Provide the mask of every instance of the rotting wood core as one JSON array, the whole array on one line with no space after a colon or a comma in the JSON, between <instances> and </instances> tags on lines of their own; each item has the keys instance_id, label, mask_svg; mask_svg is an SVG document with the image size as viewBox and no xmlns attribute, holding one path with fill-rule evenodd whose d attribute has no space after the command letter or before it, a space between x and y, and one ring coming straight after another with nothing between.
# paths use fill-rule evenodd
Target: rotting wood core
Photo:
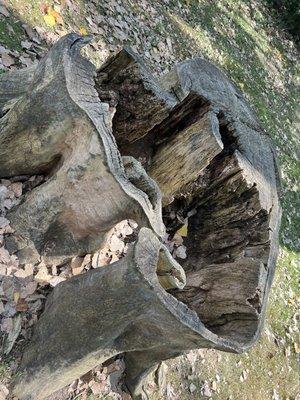
<instances>
[{"instance_id":1,"label":"rotting wood core","mask_svg":"<svg viewBox=\"0 0 300 400\"><path fill-rule=\"evenodd\" d=\"M222 144L218 143L215 149L216 155L205 161L205 169L193 159L194 171L189 167L190 172L185 183L183 178L178 179L179 189L173 193L164 193L163 219L167 232L172 235L183 225L183 221L188 221L188 235L184 242L187 248L187 258L181 262L187 277L186 288L168 290L171 294L194 310L207 328L221 337L233 339L244 344L251 340L257 332L264 295L268 259L270 251L269 222L269 212L261 208L258 191L255 182L248 182L243 173L245 163L240 153L238 136L223 112L219 111L215 116L214 127L215 138L219 132ZM107 82L110 93L116 89L116 94L112 98L122 100L117 104L113 122L114 132L121 154L132 154L141 161L146 169L162 189L166 189L165 181L171 180L170 187L177 186L171 178L173 173L180 175L181 171L176 161L176 147L169 144L177 140L180 146L185 146L182 133L198 122L205 119L213 109L211 102L198 94L191 93L175 106L169 109L166 118L166 104L157 103L164 109L157 112L156 108L151 109L151 120L158 123L152 126L143 127L140 137L127 135L121 128L126 118L131 132L140 132L133 114L144 115L144 111L136 105L133 93L142 92L142 80L135 65L134 82L128 79L132 70L128 74L128 67ZM170 157L174 156L173 164L164 163L169 147ZM198 143L192 143L188 155L192 158L193 149ZM147 103L153 92L141 98ZM201 125L196 141L205 130ZM124 106L134 113L124 112ZM162 183L162 174L166 174L166 179ZM184 170L188 158L181 166ZM170 217L171 212L176 215L175 219ZM120 83L123 90L117 90Z\"/></svg>"}]
</instances>

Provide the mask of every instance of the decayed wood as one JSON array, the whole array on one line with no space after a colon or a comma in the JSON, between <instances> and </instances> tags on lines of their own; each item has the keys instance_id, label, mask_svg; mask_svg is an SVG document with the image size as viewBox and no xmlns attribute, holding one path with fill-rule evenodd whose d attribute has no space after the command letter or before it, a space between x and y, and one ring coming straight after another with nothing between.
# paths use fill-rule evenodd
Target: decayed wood
<instances>
[{"instance_id":1,"label":"decayed wood","mask_svg":"<svg viewBox=\"0 0 300 400\"><path fill-rule=\"evenodd\" d=\"M181 192L184 187L198 178L200 172L211 162L214 157L222 151L223 145L219 129L219 123L216 114L212 112L207 112L196 121L182 130L168 141L159 146L153 156L149 172L151 176L158 184L164 196L169 197Z\"/></svg>"},{"instance_id":2,"label":"decayed wood","mask_svg":"<svg viewBox=\"0 0 300 400\"><path fill-rule=\"evenodd\" d=\"M0 121L0 177L9 177L14 175L44 173L48 176L47 181L28 195L25 200L18 208L11 211L8 217L16 234L6 239L8 250L17 254L22 262L34 262L40 255L54 262L62 262L73 256L94 251L101 246L107 232L118 222L127 217L134 219L142 226L151 226L158 235L164 234L164 228L161 218L161 202L160 193L155 183L147 175L138 162L133 161L127 175L111 131L112 116L107 103L101 103L94 87L94 66L80 55L80 49L87 39L71 34L58 41L35 69L26 70L22 73L16 72L16 77L25 76L27 87L20 85L12 73L0 78L0 93L10 91L12 97L2 108L7 111ZM31 80L27 77L32 73ZM9 97L5 94L4 99Z\"/></svg>"},{"instance_id":3,"label":"decayed wood","mask_svg":"<svg viewBox=\"0 0 300 400\"><path fill-rule=\"evenodd\" d=\"M97 72L97 87L100 97L107 99L114 92L113 98L118 106L113 121L113 129L114 135L120 147L124 148L147 134L152 128L163 120L168 116L170 110L176 105L177 101L176 97L162 88L143 62L140 57L133 52L130 48L125 48L115 56L109 59Z\"/></svg>"}]
</instances>

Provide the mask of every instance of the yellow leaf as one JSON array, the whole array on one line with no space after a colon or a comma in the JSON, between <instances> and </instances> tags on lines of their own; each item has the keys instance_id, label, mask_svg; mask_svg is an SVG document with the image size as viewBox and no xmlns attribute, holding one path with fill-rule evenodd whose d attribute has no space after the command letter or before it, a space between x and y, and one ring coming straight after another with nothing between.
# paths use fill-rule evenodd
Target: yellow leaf
<instances>
[{"instance_id":1,"label":"yellow leaf","mask_svg":"<svg viewBox=\"0 0 300 400\"><path fill-rule=\"evenodd\" d=\"M184 225L180 228L178 229L176 233L181 236L184 237L188 236L187 235L187 231L188 225L186 224Z\"/></svg>"},{"instance_id":2,"label":"yellow leaf","mask_svg":"<svg viewBox=\"0 0 300 400\"><path fill-rule=\"evenodd\" d=\"M79 31L81 35L85 36L89 34L88 33L86 29L87 28L81 27Z\"/></svg>"},{"instance_id":3,"label":"yellow leaf","mask_svg":"<svg viewBox=\"0 0 300 400\"><path fill-rule=\"evenodd\" d=\"M14 303L15 301L17 303L20 297L20 293L19 292L15 292L13 295L14 299Z\"/></svg>"},{"instance_id":4,"label":"yellow leaf","mask_svg":"<svg viewBox=\"0 0 300 400\"><path fill-rule=\"evenodd\" d=\"M54 17L54 16L47 14L43 16L45 22L48 26L53 27L56 25L56 21Z\"/></svg>"},{"instance_id":5,"label":"yellow leaf","mask_svg":"<svg viewBox=\"0 0 300 400\"><path fill-rule=\"evenodd\" d=\"M63 24L63 19L61 15L55 10L53 8L49 7L48 10L47 14L54 17L55 21L60 24Z\"/></svg>"}]
</instances>

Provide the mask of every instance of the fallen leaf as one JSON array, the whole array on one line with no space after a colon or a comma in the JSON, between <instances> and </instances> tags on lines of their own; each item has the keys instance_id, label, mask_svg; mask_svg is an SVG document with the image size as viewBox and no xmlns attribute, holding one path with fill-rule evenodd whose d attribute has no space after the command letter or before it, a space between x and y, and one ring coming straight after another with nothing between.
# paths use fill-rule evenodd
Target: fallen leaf
<instances>
[{"instance_id":1,"label":"fallen leaf","mask_svg":"<svg viewBox=\"0 0 300 400\"><path fill-rule=\"evenodd\" d=\"M80 34L84 36L88 35L88 33L86 29L87 28L81 27L79 30Z\"/></svg>"},{"instance_id":2,"label":"fallen leaf","mask_svg":"<svg viewBox=\"0 0 300 400\"><path fill-rule=\"evenodd\" d=\"M104 389L104 385L100 383L93 380L89 382L89 386L91 389L93 394L96 395L101 394L102 390Z\"/></svg>"},{"instance_id":3,"label":"fallen leaf","mask_svg":"<svg viewBox=\"0 0 300 400\"><path fill-rule=\"evenodd\" d=\"M47 14L43 16L43 18L45 22L48 26L53 27L56 25L56 20L53 15L52 15Z\"/></svg>"},{"instance_id":4,"label":"fallen leaf","mask_svg":"<svg viewBox=\"0 0 300 400\"><path fill-rule=\"evenodd\" d=\"M183 237L187 237L188 230L188 226L189 225L185 224L175 232L177 233L177 234Z\"/></svg>"},{"instance_id":5,"label":"fallen leaf","mask_svg":"<svg viewBox=\"0 0 300 400\"><path fill-rule=\"evenodd\" d=\"M179 246L183 244L183 240L182 236L177 233L176 232L172 239L172 243L173 241L175 245Z\"/></svg>"},{"instance_id":6,"label":"fallen leaf","mask_svg":"<svg viewBox=\"0 0 300 400\"><path fill-rule=\"evenodd\" d=\"M110 250L113 252L123 253L122 252L124 249L124 242L119 238L115 235L112 235L110 242Z\"/></svg>"},{"instance_id":7,"label":"fallen leaf","mask_svg":"<svg viewBox=\"0 0 300 400\"><path fill-rule=\"evenodd\" d=\"M30 264L26 264L24 268L24 270L20 268L14 274L15 277L21 278L25 278L29 276L33 275L33 266Z\"/></svg>"},{"instance_id":8,"label":"fallen leaf","mask_svg":"<svg viewBox=\"0 0 300 400\"><path fill-rule=\"evenodd\" d=\"M0 216L0 228L3 228L9 225L10 222L7 218Z\"/></svg>"},{"instance_id":9,"label":"fallen leaf","mask_svg":"<svg viewBox=\"0 0 300 400\"><path fill-rule=\"evenodd\" d=\"M4 247L0 247L0 263L6 264L10 262L10 257L9 253Z\"/></svg>"},{"instance_id":10,"label":"fallen leaf","mask_svg":"<svg viewBox=\"0 0 300 400\"><path fill-rule=\"evenodd\" d=\"M12 320L12 327L4 341L4 347L3 345L4 352L7 356L11 350L21 331L22 319L21 314L17 314Z\"/></svg>"},{"instance_id":11,"label":"fallen leaf","mask_svg":"<svg viewBox=\"0 0 300 400\"><path fill-rule=\"evenodd\" d=\"M14 298L14 302L17 303L20 297L20 293L19 292L15 292L13 296Z\"/></svg>"},{"instance_id":12,"label":"fallen leaf","mask_svg":"<svg viewBox=\"0 0 300 400\"><path fill-rule=\"evenodd\" d=\"M12 183L9 187L9 189L13 191L16 197L20 197L22 194L22 183L20 182L14 182L16 183Z\"/></svg>"},{"instance_id":13,"label":"fallen leaf","mask_svg":"<svg viewBox=\"0 0 300 400\"><path fill-rule=\"evenodd\" d=\"M42 266L39 270L37 274L34 277L35 280L40 283L49 283L52 278L52 277L48 272L48 270L46 266Z\"/></svg>"},{"instance_id":14,"label":"fallen leaf","mask_svg":"<svg viewBox=\"0 0 300 400\"><path fill-rule=\"evenodd\" d=\"M67 279L59 276L56 276L52 278L49 282L52 287L54 287L60 283L66 280Z\"/></svg>"},{"instance_id":15,"label":"fallen leaf","mask_svg":"<svg viewBox=\"0 0 300 400\"><path fill-rule=\"evenodd\" d=\"M74 257L72 260L70 265L72 270L73 275L77 275L81 273L84 269L85 266L83 262L84 260L84 258L82 257Z\"/></svg>"},{"instance_id":16,"label":"fallen leaf","mask_svg":"<svg viewBox=\"0 0 300 400\"><path fill-rule=\"evenodd\" d=\"M16 308L16 310L20 312L24 312L28 310L28 304L25 299L20 298L17 303Z\"/></svg>"},{"instance_id":17,"label":"fallen leaf","mask_svg":"<svg viewBox=\"0 0 300 400\"><path fill-rule=\"evenodd\" d=\"M189 387L189 389L190 393L194 393L196 390L197 388L192 382Z\"/></svg>"},{"instance_id":18,"label":"fallen leaf","mask_svg":"<svg viewBox=\"0 0 300 400\"><path fill-rule=\"evenodd\" d=\"M9 391L6 387L5 385L1 384L0 385L0 400L2 400L6 399L9 393Z\"/></svg>"},{"instance_id":19,"label":"fallen leaf","mask_svg":"<svg viewBox=\"0 0 300 400\"><path fill-rule=\"evenodd\" d=\"M13 323L12 318L8 317L10 318L3 318L1 322L1 331L3 332L7 332L7 333L12 329L13 325Z\"/></svg>"},{"instance_id":20,"label":"fallen leaf","mask_svg":"<svg viewBox=\"0 0 300 400\"><path fill-rule=\"evenodd\" d=\"M10 15L9 11L8 10L4 5L0 5L0 14L4 15L5 17L9 17Z\"/></svg>"},{"instance_id":21,"label":"fallen leaf","mask_svg":"<svg viewBox=\"0 0 300 400\"><path fill-rule=\"evenodd\" d=\"M33 281L31 282L29 282L26 286L22 288L20 294L22 298L25 298L31 295L36 291L37 287L37 282Z\"/></svg>"},{"instance_id":22,"label":"fallen leaf","mask_svg":"<svg viewBox=\"0 0 300 400\"><path fill-rule=\"evenodd\" d=\"M58 12L54 9L52 7L48 7L47 14L48 15L53 17L58 24L63 24L63 22L64 22L62 17L59 12Z\"/></svg>"},{"instance_id":23,"label":"fallen leaf","mask_svg":"<svg viewBox=\"0 0 300 400\"><path fill-rule=\"evenodd\" d=\"M41 3L40 5L40 9L42 13L43 14L47 14L48 10L48 5L44 4L46 3Z\"/></svg>"}]
</instances>

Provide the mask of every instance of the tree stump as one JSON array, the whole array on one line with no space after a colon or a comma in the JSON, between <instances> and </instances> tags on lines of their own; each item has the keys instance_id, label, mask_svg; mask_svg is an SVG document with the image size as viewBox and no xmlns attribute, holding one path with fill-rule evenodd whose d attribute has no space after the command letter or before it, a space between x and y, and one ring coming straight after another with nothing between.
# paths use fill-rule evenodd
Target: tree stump
<instances>
[{"instance_id":1,"label":"tree stump","mask_svg":"<svg viewBox=\"0 0 300 400\"><path fill-rule=\"evenodd\" d=\"M46 175L46 181L36 188L8 216L16 233L6 237L6 246L24 262L34 262L41 258L54 262L64 262L72 257L97 250L103 242L108 231L120 220L131 218L139 224L140 232L126 257L111 265L70 279L58 285L48 299L45 310L37 324L34 335L25 352L14 392L20 399L43 399L105 360L125 352L127 385L135 399L142 398L147 380L160 361L176 356L187 350L204 347L239 353L250 348L260 335L277 256L280 209L277 192L278 174L275 154L270 140L242 95L228 78L212 64L199 58L180 63L165 76L155 78L137 55L127 48L108 60L98 71L79 52L89 38L71 34L59 40L37 66L3 75L0 79L0 177L42 173ZM187 228L187 257L179 266L162 242L166 230L170 236L183 226Z\"/></svg>"}]
</instances>

